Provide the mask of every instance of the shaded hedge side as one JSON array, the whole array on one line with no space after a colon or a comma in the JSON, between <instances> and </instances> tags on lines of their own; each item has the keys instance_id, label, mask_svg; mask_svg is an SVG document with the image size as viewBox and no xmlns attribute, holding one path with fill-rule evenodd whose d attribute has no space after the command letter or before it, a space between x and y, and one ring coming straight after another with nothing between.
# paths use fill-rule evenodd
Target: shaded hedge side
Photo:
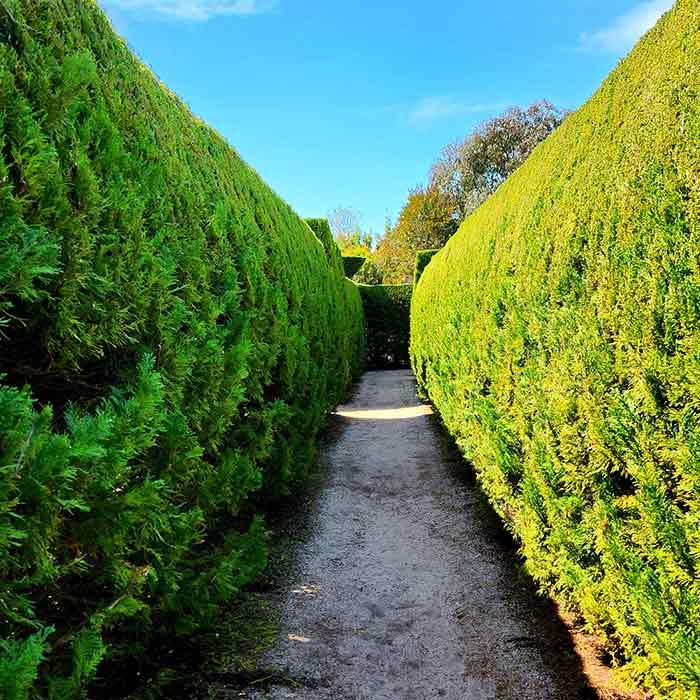
<instances>
[{"instance_id":1,"label":"shaded hedge side","mask_svg":"<svg viewBox=\"0 0 700 700\"><path fill-rule=\"evenodd\" d=\"M362 267L366 260L366 258L361 256L343 256L342 259L344 267L344 271L347 278L352 279Z\"/></svg>"},{"instance_id":2,"label":"shaded hedge side","mask_svg":"<svg viewBox=\"0 0 700 700\"><path fill-rule=\"evenodd\" d=\"M301 219L263 183L224 140L187 110L125 47L93 0L2 0L0 13L0 685L4 697L78 698L103 658L142 654L156 629L185 634L213 619L220 604L258 575L265 562L266 531L256 514L262 501L282 495L303 478L314 455L314 439L327 411L342 398L364 361L361 298Z\"/></svg>"},{"instance_id":3,"label":"shaded hedge side","mask_svg":"<svg viewBox=\"0 0 700 700\"><path fill-rule=\"evenodd\" d=\"M363 303L366 328L367 350L367 365L374 368L410 367L409 349L410 315L412 285L362 285L358 285Z\"/></svg>"},{"instance_id":4,"label":"shaded hedge side","mask_svg":"<svg viewBox=\"0 0 700 700\"><path fill-rule=\"evenodd\" d=\"M417 285L425 269L432 259L439 251L441 249L425 249L417 252L414 270L413 281L414 288Z\"/></svg>"},{"instance_id":5,"label":"shaded hedge side","mask_svg":"<svg viewBox=\"0 0 700 700\"><path fill-rule=\"evenodd\" d=\"M425 271L413 299L412 360L417 377L475 468L496 509L520 538L529 569L544 588L583 613L588 623L606 638L615 659L641 684L664 698L682 700L700 697L700 303L700 18L697 0L679 0L582 109L572 115L482 207L472 214Z\"/></svg>"},{"instance_id":6,"label":"shaded hedge side","mask_svg":"<svg viewBox=\"0 0 700 700\"><path fill-rule=\"evenodd\" d=\"M342 329L343 334L336 339L339 344L338 355L341 366L338 371L345 371L344 359L349 357L349 370L351 379L358 379L367 367L367 339L364 307L359 285L344 277L344 291L345 301L342 308L348 316L348 321L346 327Z\"/></svg>"},{"instance_id":7,"label":"shaded hedge side","mask_svg":"<svg viewBox=\"0 0 700 700\"><path fill-rule=\"evenodd\" d=\"M346 277L344 281L345 309L350 311L349 316L350 322L349 327L345 329L345 336L337 339L342 348L338 358L350 358L351 377L358 377L365 368L367 350L364 326L364 312L362 306L362 301L356 284ZM323 246L332 269L338 275L344 278L345 274L342 254L333 236L328 220L324 218L307 218L305 220Z\"/></svg>"}]
</instances>

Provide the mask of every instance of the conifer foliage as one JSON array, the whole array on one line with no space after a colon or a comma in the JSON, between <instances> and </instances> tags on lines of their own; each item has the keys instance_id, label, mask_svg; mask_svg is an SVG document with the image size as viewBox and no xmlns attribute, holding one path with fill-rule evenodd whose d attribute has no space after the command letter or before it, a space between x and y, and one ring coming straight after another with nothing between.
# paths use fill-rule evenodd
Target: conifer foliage
<instances>
[{"instance_id":1,"label":"conifer foliage","mask_svg":"<svg viewBox=\"0 0 700 700\"><path fill-rule=\"evenodd\" d=\"M530 571L543 586L577 609L606 637L614 657L640 683L664 698L682 700L700 697L700 295L700 18L697 0L680 0L609 77L588 104L569 117L501 188L470 217L424 272L413 296L411 357L416 374L475 468L496 509L520 538Z\"/></svg>"},{"instance_id":2,"label":"conifer foliage","mask_svg":"<svg viewBox=\"0 0 700 700\"><path fill-rule=\"evenodd\" d=\"M79 697L105 655L138 654L157 625L185 634L212 619L219 605L260 573L265 561L266 529L257 514L265 500L282 495L303 478L313 456L315 437L327 411L341 399L364 360L362 305L356 286L344 278L340 259L330 260L308 226L280 200L216 133L200 121L139 62L116 35L93 0L1 0L0 15L0 684L4 698L19 700L35 694L58 699Z\"/></svg>"}]
</instances>

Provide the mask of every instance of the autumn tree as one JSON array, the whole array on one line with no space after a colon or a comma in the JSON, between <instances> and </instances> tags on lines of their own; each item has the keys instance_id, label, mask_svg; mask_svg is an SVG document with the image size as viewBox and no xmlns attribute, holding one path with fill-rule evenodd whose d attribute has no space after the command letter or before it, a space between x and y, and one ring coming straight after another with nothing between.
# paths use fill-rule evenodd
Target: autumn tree
<instances>
[{"instance_id":1,"label":"autumn tree","mask_svg":"<svg viewBox=\"0 0 700 700\"><path fill-rule=\"evenodd\" d=\"M376 260L384 272L384 280L388 283L401 283L411 281L415 255L421 249L442 247L456 230L459 224L454 208L448 196L436 188L424 188L418 187L411 191L395 225L388 230L378 246Z\"/></svg>"},{"instance_id":2,"label":"autumn tree","mask_svg":"<svg viewBox=\"0 0 700 700\"><path fill-rule=\"evenodd\" d=\"M386 282L403 282L411 279L416 252L423 249L442 247L456 230L461 222L496 190L505 179L522 164L536 146L558 127L567 113L546 101L538 101L526 108L512 107L502 114L483 123L464 139L448 145L431 169L428 186L417 188L411 191L395 225L388 230L379 244L375 259L382 269Z\"/></svg>"},{"instance_id":3,"label":"autumn tree","mask_svg":"<svg viewBox=\"0 0 700 700\"><path fill-rule=\"evenodd\" d=\"M463 140L449 144L443 151L441 156L431 169L429 187L438 190L448 198L458 219L463 220L499 187L501 183L525 161L535 147L559 126L567 113L544 100L533 103L528 108L512 107L499 116L486 121Z\"/></svg>"}]
</instances>

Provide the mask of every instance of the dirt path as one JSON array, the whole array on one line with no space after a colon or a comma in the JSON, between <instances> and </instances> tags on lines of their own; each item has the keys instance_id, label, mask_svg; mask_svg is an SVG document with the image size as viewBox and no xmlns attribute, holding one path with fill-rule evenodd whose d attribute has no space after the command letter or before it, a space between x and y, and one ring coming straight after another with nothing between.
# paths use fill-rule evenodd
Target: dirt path
<instances>
[{"instance_id":1,"label":"dirt path","mask_svg":"<svg viewBox=\"0 0 700 700\"><path fill-rule=\"evenodd\" d=\"M529 581L521 575L512 547L484 502L477 485L461 474L467 471L427 408L417 398L411 372L373 372L364 376L352 402L338 409L332 436L322 448L321 459L327 462L328 476L319 501L312 535L299 551L295 577L282 596L280 638L260 664L272 670L268 688L243 690L240 697L352 700L501 700L548 700L598 697L588 688L568 633L549 603L536 597Z\"/></svg>"}]
</instances>

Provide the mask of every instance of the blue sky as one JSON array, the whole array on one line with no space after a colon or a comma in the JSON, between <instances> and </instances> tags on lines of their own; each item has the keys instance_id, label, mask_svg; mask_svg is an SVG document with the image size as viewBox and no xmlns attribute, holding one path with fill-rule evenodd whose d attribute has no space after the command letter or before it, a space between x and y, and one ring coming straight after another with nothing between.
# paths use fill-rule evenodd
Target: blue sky
<instances>
[{"instance_id":1,"label":"blue sky","mask_svg":"<svg viewBox=\"0 0 700 700\"><path fill-rule=\"evenodd\" d=\"M319 216L340 205L360 212L364 227L381 233L386 215L396 217L410 188L425 181L430 166L444 145L467 134L476 124L514 104L524 106L542 97L568 109L581 105L637 39L672 4L672 0L472 0L357 0L348 3L337 0L99 0L119 33L164 82L187 102L192 110L219 131L283 198L303 216Z\"/></svg>"}]
</instances>

